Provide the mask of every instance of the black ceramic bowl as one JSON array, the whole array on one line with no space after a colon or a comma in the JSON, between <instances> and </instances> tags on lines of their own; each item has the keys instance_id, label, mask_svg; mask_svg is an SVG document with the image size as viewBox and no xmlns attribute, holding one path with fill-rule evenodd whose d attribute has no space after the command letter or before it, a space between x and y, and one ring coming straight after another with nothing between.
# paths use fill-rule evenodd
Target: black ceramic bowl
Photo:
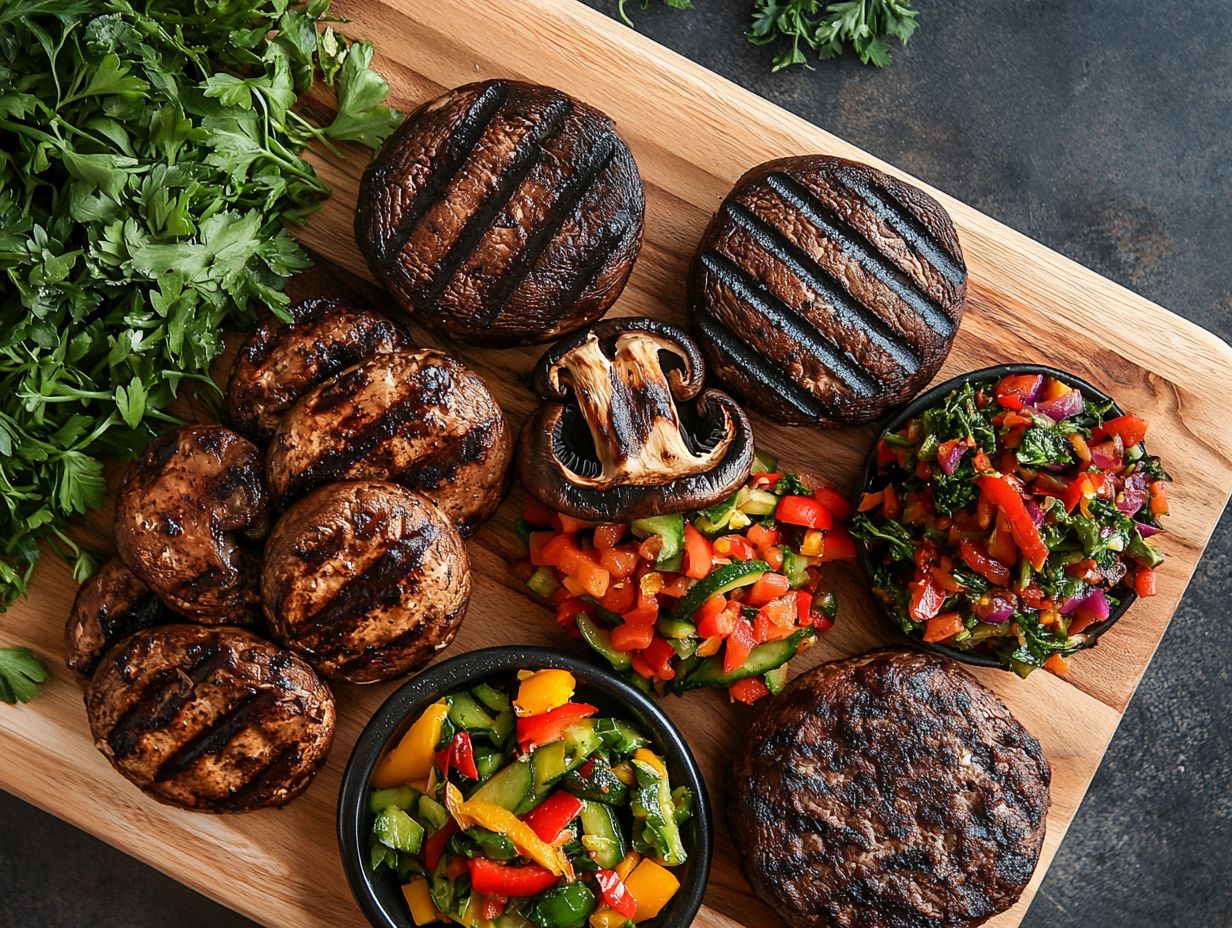
<instances>
[{"instance_id":1,"label":"black ceramic bowl","mask_svg":"<svg viewBox=\"0 0 1232 928\"><path fill-rule=\"evenodd\" d=\"M701 905L709 877L713 840L713 828L707 791L692 752L669 718L651 699L620 678L586 660L549 649L525 647L496 647L463 654L429 668L395 691L377 711L358 738L343 776L338 803L337 830L342 862L354 897L372 925L378 928L414 928L397 880L387 870L374 875L368 865L368 841L374 817L367 808L369 784L377 762L429 705L447 693L485 681L512 682L518 670L551 668L569 670L577 679L579 696L603 711L636 723L664 757L673 784L687 786L695 796L693 816L681 827L689 857L684 867L675 870L682 886L653 924L659 928L688 928Z\"/></svg>"},{"instance_id":2,"label":"black ceramic bowl","mask_svg":"<svg viewBox=\"0 0 1232 928\"><path fill-rule=\"evenodd\" d=\"M1006 364L989 367L957 376L938 385L918 396L889 419L874 441L866 457L860 481L861 493L877 489L876 445L886 434L900 430L912 419L943 400L949 393L967 382L995 381L1012 374L1041 374L1053 377L1081 390L1088 401L1111 404L1110 414L1121 415L1124 411L1112 398L1077 376L1049 366L1030 364ZM917 646L971 665L1009 670L997 657L962 650L940 644L925 642L918 636L908 635L907 639ZM1122 617L1138 596L1131 586L1124 585L1117 588L1121 601L1111 611L1108 619L1088 627L1084 634L1088 637L1083 650L1094 646L1099 638ZM857 558L870 582L874 571L874 559L866 544L857 541ZM886 609L887 620L901 633L901 626Z\"/></svg>"}]
</instances>

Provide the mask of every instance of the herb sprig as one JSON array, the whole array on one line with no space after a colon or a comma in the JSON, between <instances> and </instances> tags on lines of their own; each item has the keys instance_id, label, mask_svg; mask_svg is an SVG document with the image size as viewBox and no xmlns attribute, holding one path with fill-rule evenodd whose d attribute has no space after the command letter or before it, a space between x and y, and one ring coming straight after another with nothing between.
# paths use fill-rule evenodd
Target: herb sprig
<instances>
[{"instance_id":1,"label":"herb sprig","mask_svg":"<svg viewBox=\"0 0 1232 928\"><path fill-rule=\"evenodd\" d=\"M917 27L917 13L910 0L846 0L825 5L819 0L756 0L749 38L756 45L789 42L789 47L775 55L772 70L777 71L795 65L810 67L805 49L812 51L819 59L829 59L841 54L845 45L850 44L862 63L884 68L893 61L887 38L896 38L905 46Z\"/></svg>"},{"instance_id":2,"label":"herb sprig","mask_svg":"<svg viewBox=\"0 0 1232 928\"><path fill-rule=\"evenodd\" d=\"M399 122L400 114L384 105L389 86L370 67L373 49L323 26L329 0L295 3L290 0L9 0L0 7L0 272L6 280L0 310L0 610L24 591L43 542L70 559L79 580L93 571L93 559L66 535L65 520L100 505L104 491L103 458L133 454L170 421L169 407L187 384L207 383L209 366L222 350L222 329L248 326L262 307L285 315L285 281L309 262L285 225L303 222L330 191L300 154L314 140L378 145ZM317 125L294 107L316 79L324 82L337 96L337 114L328 125Z\"/></svg>"}]
</instances>

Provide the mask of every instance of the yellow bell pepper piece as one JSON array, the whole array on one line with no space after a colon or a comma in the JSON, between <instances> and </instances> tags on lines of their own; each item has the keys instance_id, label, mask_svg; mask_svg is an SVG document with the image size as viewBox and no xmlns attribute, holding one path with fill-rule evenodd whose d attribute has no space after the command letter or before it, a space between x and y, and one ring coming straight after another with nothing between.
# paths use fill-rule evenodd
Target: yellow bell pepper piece
<instances>
[{"instance_id":1,"label":"yellow bell pepper piece","mask_svg":"<svg viewBox=\"0 0 1232 928\"><path fill-rule=\"evenodd\" d=\"M612 772L621 782L628 786L636 785L636 776L630 764L622 761L612 767Z\"/></svg>"},{"instance_id":2,"label":"yellow bell pepper piece","mask_svg":"<svg viewBox=\"0 0 1232 928\"><path fill-rule=\"evenodd\" d=\"M576 680L569 671L556 669L546 669L534 673L521 682L514 705L519 715L528 716L545 713L563 705L571 700L576 689Z\"/></svg>"},{"instance_id":3,"label":"yellow bell pepper piece","mask_svg":"<svg viewBox=\"0 0 1232 928\"><path fill-rule=\"evenodd\" d=\"M475 825L503 835L510 840L521 855L531 859L553 873L572 881L575 877L572 865L562 850L540 839L533 829L511 812L496 804L479 800L464 800L460 791L454 784L447 784L445 794L446 806L460 828L464 830Z\"/></svg>"},{"instance_id":4,"label":"yellow bell pepper piece","mask_svg":"<svg viewBox=\"0 0 1232 928\"><path fill-rule=\"evenodd\" d=\"M803 537L800 550L801 555L808 557L815 557L821 555L824 545L824 533L817 530L808 530Z\"/></svg>"},{"instance_id":5,"label":"yellow bell pepper piece","mask_svg":"<svg viewBox=\"0 0 1232 928\"><path fill-rule=\"evenodd\" d=\"M404 897L410 909L411 915L415 925L420 926L429 924L443 920L444 916L439 912L431 897L428 882L424 877L418 877L401 887Z\"/></svg>"},{"instance_id":6,"label":"yellow bell pepper piece","mask_svg":"<svg viewBox=\"0 0 1232 928\"><path fill-rule=\"evenodd\" d=\"M641 856L638 852L630 850L615 868L615 873L619 876L622 881L627 881L630 875L642 860Z\"/></svg>"},{"instance_id":7,"label":"yellow bell pepper piece","mask_svg":"<svg viewBox=\"0 0 1232 928\"><path fill-rule=\"evenodd\" d=\"M590 914L589 921L591 928L622 928L629 920L622 914L606 906L602 906Z\"/></svg>"},{"instance_id":8,"label":"yellow bell pepper piece","mask_svg":"<svg viewBox=\"0 0 1232 928\"><path fill-rule=\"evenodd\" d=\"M655 771L660 778L664 779L668 779L668 773L662 760L654 753L644 748L638 748L632 757L635 762L640 762L648 766Z\"/></svg>"},{"instance_id":9,"label":"yellow bell pepper piece","mask_svg":"<svg viewBox=\"0 0 1232 928\"><path fill-rule=\"evenodd\" d=\"M643 859L625 881L626 887L638 904L633 921L642 922L656 917L670 900L679 888L679 881L670 871L650 859Z\"/></svg>"},{"instance_id":10,"label":"yellow bell pepper piece","mask_svg":"<svg viewBox=\"0 0 1232 928\"><path fill-rule=\"evenodd\" d=\"M443 722L448 714L448 705L442 700L428 707L423 714L410 728L395 747L379 763L373 776L372 786L381 789L397 787L426 778L434 766L435 748L441 736Z\"/></svg>"}]
</instances>

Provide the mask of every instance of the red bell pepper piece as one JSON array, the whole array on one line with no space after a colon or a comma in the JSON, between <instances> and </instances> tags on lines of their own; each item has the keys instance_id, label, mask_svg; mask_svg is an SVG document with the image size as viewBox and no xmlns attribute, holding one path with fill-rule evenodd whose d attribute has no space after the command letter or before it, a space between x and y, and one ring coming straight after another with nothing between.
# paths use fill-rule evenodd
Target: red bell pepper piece
<instances>
[{"instance_id":1,"label":"red bell pepper piece","mask_svg":"<svg viewBox=\"0 0 1232 928\"><path fill-rule=\"evenodd\" d=\"M822 562L841 560L854 560L856 556L856 549L855 542L849 531L841 525L835 525L824 534L821 553L819 557Z\"/></svg>"},{"instance_id":2,"label":"red bell pepper piece","mask_svg":"<svg viewBox=\"0 0 1232 928\"><path fill-rule=\"evenodd\" d=\"M767 572L760 577L752 586L747 595L747 604L751 606L762 606L768 603L787 592L790 587L790 581L786 576L777 573Z\"/></svg>"},{"instance_id":3,"label":"red bell pepper piece","mask_svg":"<svg viewBox=\"0 0 1232 928\"><path fill-rule=\"evenodd\" d=\"M1006 477L995 474L985 474L978 477L982 491L999 510L1004 513L1016 546L1035 570L1041 570L1046 562L1049 552L1027 510L1018 490Z\"/></svg>"},{"instance_id":4,"label":"red bell pepper piece","mask_svg":"<svg viewBox=\"0 0 1232 928\"><path fill-rule=\"evenodd\" d=\"M964 562L974 571L995 585L1003 587L1007 586L1010 578L1010 570L1006 565L992 558L969 539L963 539L960 543L960 554Z\"/></svg>"},{"instance_id":5,"label":"red bell pepper piece","mask_svg":"<svg viewBox=\"0 0 1232 928\"><path fill-rule=\"evenodd\" d=\"M756 552L752 545L741 535L730 534L717 538L712 549L715 555L741 561L747 561L756 559Z\"/></svg>"},{"instance_id":6,"label":"red bell pepper piece","mask_svg":"<svg viewBox=\"0 0 1232 928\"><path fill-rule=\"evenodd\" d=\"M631 919L635 916L637 908L637 901L628 890L624 882L614 870L600 870L595 875L596 882L600 888L603 902L608 906L622 915L627 919Z\"/></svg>"},{"instance_id":7,"label":"red bell pepper piece","mask_svg":"<svg viewBox=\"0 0 1232 928\"><path fill-rule=\"evenodd\" d=\"M912 590L909 606L909 614L912 620L919 623L925 623L939 612L944 601L944 593L933 579L930 573L924 577L910 584Z\"/></svg>"},{"instance_id":8,"label":"red bell pepper piece","mask_svg":"<svg viewBox=\"0 0 1232 928\"><path fill-rule=\"evenodd\" d=\"M817 500L811 497L793 496L785 496L780 498L775 511L775 517L778 521L788 524L823 530L829 529L834 521L831 512Z\"/></svg>"},{"instance_id":9,"label":"red bell pepper piece","mask_svg":"<svg viewBox=\"0 0 1232 928\"><path fill-rule=\"evenodd\" d=\"M724 673L730 673L744 665L757 641L753 627L747 620L738 619L732 632L727 638L724 650Z\"/></svg>"},{"instance_id":10,"label":"red bell pepper piece","mask_svg":"<svg viewBox=\"0 0 1232 928\"><path fill-rule=\"evenodd\" d=\"M824 486L814 490L814 496L832 515L836 520L845 521L851 517L852 511L852 504L845 496L833 488Z\"/></svg>"},{"instance_id":11,"label":"red bell pepper piece","mask_svg":"<svg viewBox=\"0 0 1232 928\"><path fill-rule=\"evenodd\" d=\"M1158 591L1158 577L1156 572L1149 568L1142 567L1137 570L1134 580L1134 588L1137 594L1142 597L1150 597L1155 595Z\"/></svg>"},{"instance_id":12,"label":"red bell pepper piece","mask_svg":"<svg viewBox=\"0 0 1232 928\"><path fill-rule=\"evenodd\" d=\"M751 677L733 684L729 686L729 695L732 700L747 704L751 704L769 694L769 689L760 677Z\"/></svg>"},{"instance_id":13,"label":"red bell pepper piece","mask_svg":"<svg viewBox=\"0 0 1232 928\"><path fill-rule=\"evenodd\" d=\"M685 547L683 561L683 572L685 576L694 579L702 579L710 572L712 565L712 550L709 541L696 529L687 520L684 525L684 537Z\"/></svg>"},{"instance_id":14,"label":"red bell pepper piece","mask_svg":"<svg viewBox=\"0 0 1232 928\"><path fill-rule=\"evenodd\" d=\"M798 601L795 593L787 593L775 599L761 608L756 615L754 622L754 637L758 643L782 639L790 636L795 629L798 613Z\"/></svg>"},{"instance_id":15,"label":"red bell pepper piece","mask_svg":"<svg viewBox=\"0 0 1232 928\"><path fill-rule=\"evenodd\" d=\"M611 630L611 639L613 647L625 653L640 651L648 646L654 637L654 624L642 624L629 622L626 616L626 622Z\"/></svg>"},{"instance_id":16,"label":"red bell pepper piece","mask_svg":"<svg viewBox=\"0 0 1232 928\"><path fill-rule=\"evenodd\" d=\"M1033 400L1038 393L1043 382L1043 376L1038 374L1017 374L1005 376L995 387L994 391L998 404L1008 409L1021 410L1028 400Z\"/></svg>"},{"instance_id":17,"label":"red bell pepper piece","mask_svg":"<svg viewBox=\"0 0 1232 928\"><path fill-rule=\"evenodd\" d=\"M663 680L672 680L675 676L675 671L671 665L671 660L677 656L676 652L666 639L656 634L652 639L649 645L641 651L641 657L651 669L655 678Z\"/></svg>"},{"instance_id":18,"label":"red bell pepper piece","mask_svg":"<svg viewBox=\"0 0 1232 928\"><path fill-rule=\"evenodd\" d=\"M557 791L524 816L523 820L533 829L540 839L550 844L555 842L583 809L583 801L564 791Z\"/></svg>"},{"instance_id":19,"label":"red bell pepper piece","mask_svg":"<svg viewBox=\"0 0 1232 928\"><path fill-rule=\"evenodd\" d=\"M626 534L628 526L622 523L612 523L598 525L594 530L593 539L595 547L599 549L609 549L615 547Z\"/></svg>"},{"instance_id":20,"label":"red bell pepper piece","mask_svg":"<svg viewBox=\"0 0 1232 928\"><path fill-rule=\"evenodd\" d=\"M1148 424L1144 419L1132 414L1126 414L1107 421L1092 430L1091 443L1099 442L1107 436L1116 435L1120 437L1127 448L1141 442L1147 432Z\"/></svg>"},{"instance_id":21,"label":"red bell pepper piece","mask_svg":"<svg viewBox=\"0 0 1232 928\"><path fill-rule=\"evenodd\" d=\"M446 844L451 836L459 830L455 821L451 818L437 831L431 835L425 843L423 852L425 866L430 873L435 872L443 854Z\"/></svg>"},{"instance_id":22,"label":"red bell pepper piece","mask_svg":"<svg viewBox=\"0 0 1232 928\"><path fill-rule=\"evenodd\" d=\"M507 905L507 900L504 896L494 895L489 896L487 895L479 894L481 900L478 907L480 918L487 920L491 920L500 917L503 913Z\"/></svg>"},{"instance_id":23,"label":"red bell pepper piece","mask_svg":"<svg viewBox=\"0 0 1232 928\"><path fill-rule=\"evenodd\" d=\"M1150 504L1150 510L1153 515L1158 516L1168 515L1168 506L1165 483L1159 480L1151 481L1149 489Z\"/></svg>"},{"instance_id":24,"label":"red bell pepper piece","mask_svg":"<svg viewBox=\"0 0 1232 928\"><path fill-rule=\"evenodd\" d=\"M699 635L704 638L719 637L724 637L730 634L734 627L736 616L735 612L728 608L728 602L724 596L718 594L706 600L695 615Z\"/></svg>"},{"instance_id":25,"label":"red bell pepper piece","mask_svg":"<svg viewBox=\"0 0 1232 928\"><path fill-rule=\"evenodd\" d=\"M812 592L805 590L798 590L795 594L796 598L797 614L797 623L802 629L811 626L813 622L813 618L812 607L814 595Z\"/></svg>"},{"instance_id":26,"label":"red bell pepper piece","mask_svg":"<svg viewBox=\"0 0 1232 928\"><path fill-rule=\"evenodd\" d=\"M527 897L534 896L554 886L559 878L549 870L537 864L509 865L484 858L470 858L466 861L470 872L472 890L477 892L508 897Z\"/></svg>"},{"instance_id":27,"label":"red bell pepper piece","mask_svg":"<svg viewBox=\"0 0 1232 928\"><path fill-rule=\"evenodd\" d=\"M463 776L473 780L479 780L479 774L475 760L472 741L470 734L464 730L455 734L450 746L452 753L453 764Z\"/></svg>"},{"instance_id":28,"label":"red bell pepper piece","mask_svg":"<svg viewBox=\"0 0 1232 928\"><path fill-rule=\"evenodd\" d=\"M540 746L559 739L570 725L595 714L598 710L595 706L582 703L569 702L547 712L535 715L522 717L517 720L517 734L519 745L525 753L533 746Z\"/></svg>"}]
</instances>

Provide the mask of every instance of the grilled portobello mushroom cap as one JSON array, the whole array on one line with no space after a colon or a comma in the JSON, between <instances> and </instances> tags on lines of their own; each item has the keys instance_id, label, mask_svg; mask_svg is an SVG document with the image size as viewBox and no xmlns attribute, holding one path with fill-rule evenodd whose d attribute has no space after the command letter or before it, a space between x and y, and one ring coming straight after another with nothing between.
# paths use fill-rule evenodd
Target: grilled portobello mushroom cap
<instances>
[{"instance_id":1,"label":"grilled portobello mushroom cap","mask_svg":"<svg viewBox=\"0 0 1232 928\"><path fill-rule=\"evenodd\" d=\"M555 89L507 80L494 80L461 86L421 106L391 135L362 178L355 224L356 239L375 277L419 322L463 341L500 346L548 341L601 317L622 291L642 243L644 192L635 161L607 115Z\"/></svg>"},{"instance_id":2,"label":"grilled portobello mushroom cap","mask_svg":"<svg viewBox=\"0 0 1232 928\"><path fill-rule=\"evenodd\" d=\"M413 348L413 342L402 327L387 317L367 308L352 306L335 299L317 298L301 301L290 308L294 323L273 319L259 326L242 346L229 378L224 407L225 414L235 430L256 443L269 441L283 415L297 399L313 387L374 354Z\"/></svg>"},{"instance_id":3,"label":"grilled portobello mushroom cap","mask_svg":"<svg viewBox=\"0 0 1232 928\"><path fill-rule=\"evenodd\" d=\"M268 541L262 586L265 615L273 638L301 655L327 677L357 684L401 677L421 667L453 639L465 615L472 587L467 551L453 525L423 496L398 485L376 481L352 481L323 486L295 504L279 519Z\"/></svg>"},{"instance_id":4,"label":"grilled portobello mushroom cap","mask_svg":"<svg viewBox=\"0 0 1232 928\"><path fill-rule=\"evenodd\" d=\"M802 156L767 162L746 173L727 196L705 232L688 279L691 320L714 375L765 417L788 424L833 426L871 421L914 395L937 373L950 349L963 313L967 274L956 232L946 211L926 193L867 165L828 156Z\"/></svg>"},{"instance_id":5,"label":"grilled portobello mushroom cap","mask_svg":"<svg viewBox=\"0 0 1232 928\"><path fill-rule=\"evenodd\" d=\"M117 642L142 629L180 620L146 585L117 558L112 558L79 588L66 625L66 665L88 677L104 653Z\"/></svg>"},{"instance_id":6,"label":"grilled portobello mushroom cap","mask_svg":"<svg viewBox=\"0 0 1232 928\"><path fill-rule=\"evenodd\" d=\"M481 378L442 351L426 350L380 354L346 371L309 392L284 416L267 451L267 480L275 502L281 508L314 487L345 479L390 480L423 493L449 517L465 537L493 514L510 484L511 440L505 416Z\"/></svg>"},{"instance_id":7,"label":"grilled portobello mushroom cap","mask_svg":"<svg viewBox=\"0 0 1232 928\"><path fill-rule=\"evenodd\" d=\"M259 604L257 585L260 557L257 547L269 528L268 499L262 478L261 454L255 445L228 429L214 424L179 428L155 439L128 468L118 493L114 525L117 551L124 564L174 611L192 620L206 624L246 625L257 620Z\"/></svg>"},{"instance_id":8,"label":"grilled portobello mushroom cap","mask_svg":"<svg viewBox=\"0 0 1232 928\"><path fill-rule=\"evenodd\" d=\"M998 697L957 664L935 655L904 650L883 650L821 666L795 679L756 719L734 763L730 815L735 840L753 889L793 928L915 928L966 928L980 924L1015 903L1031 878L1044 840L1051 771L1038 742L1016 721Z\"/></svg>"},{"instance_id":9,"label":"grilled portobello mushroom cap","mask_svg":"<svg viewBox=\"0 0 1232 928\"><path fill-rule=\"evenodd\" d=\"M174 624L138 631L106 654L87 688L86 705L95 744L119 772L159 802L197 811L242 812L284 804L303 791L323 763L333 741L336 713L332 692L303 660L247 631L234 628Z\"/></svg>"}]
</instances>

